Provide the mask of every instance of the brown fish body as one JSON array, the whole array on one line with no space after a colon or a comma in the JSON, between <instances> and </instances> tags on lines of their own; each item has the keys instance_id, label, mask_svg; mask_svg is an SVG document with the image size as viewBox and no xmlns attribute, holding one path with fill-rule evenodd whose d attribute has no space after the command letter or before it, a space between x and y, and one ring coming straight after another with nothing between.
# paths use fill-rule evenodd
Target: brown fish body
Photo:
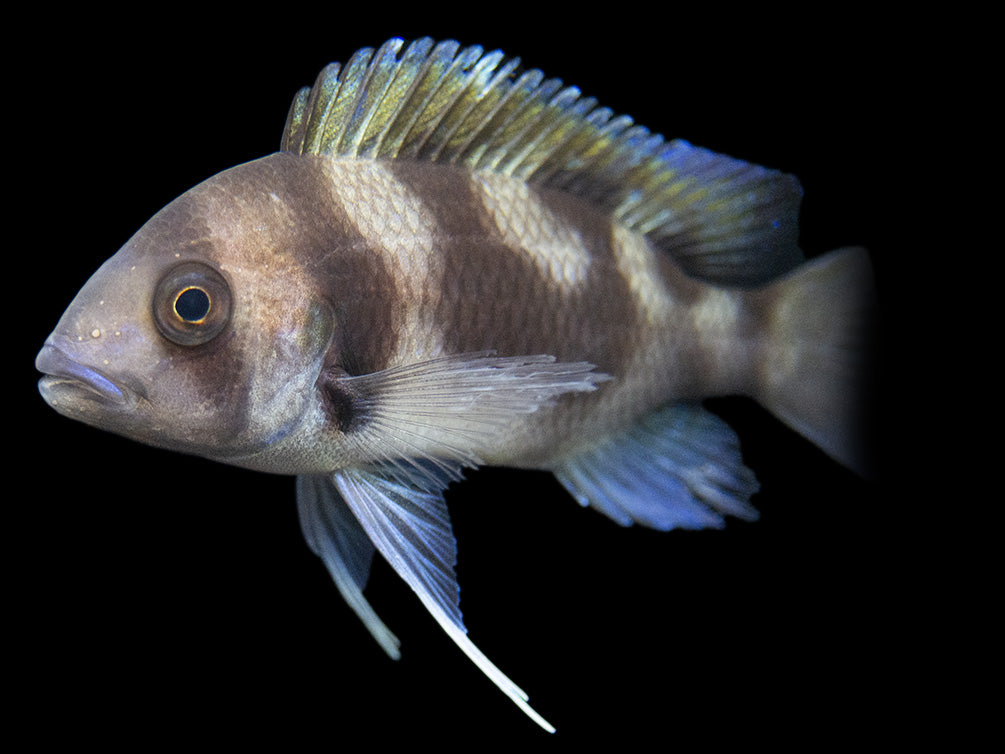
<instances>
[{"instance_id":1,"label":"brown fish body","mask_svg":"<svg viewBox=\"0 0 1005 754\"><path fill-rule=\"evenodd\" d=\"M549 469L576 499L623 525L635 523L659 529L718 527L726 514L752 520L756 479L743 463L734 431L699 405L702 398L736 393L751 396L838 460L860 469L858 359L871 304L869 259L861 248L838 251L805 263L796 243L800 188L793 177L649 134L532 70L516 77L516 61L449 42L391 40L377 51L361 50L344 69L332 64L293 103L280 152L220 173L187 192L156 214L79 292L39 354L40 390L49 404L68 417L151 444L262 471L297 475L297 505L307 544L321 557L340 592L387 654L398 657L398 642L362 596L372 557L379 550L459 647L531 718L551 730L518 688L471 643L461 618L454 566L456 549L442 492L466 467L493 464Z\"/></svg>"},{"instance_id":2,"label":"brown fish body","mask_svg":"<svg viewBox=\"0 0 1005 754\"><path fill-rule=\"evenodd\" d=\"M616 380L597 393L569 397L515 421L478 452L487 463L544 468L588 439L620 429L665 403L746 391L756 344L765 339L745 291L717 288L690 278L641 235L619 225L608 213L570 194L535 189L512 177L474 174L452 166L328 159L279 153L216 175L171 204L129 246L164 245L163 226L168 226L181 258L196 249L256 299L235 302L235 315L256 318L249 330L276 333L301 329L303 313L320 304L331 313L334 329L327 365L349 375L366 374L442 356L487 351L508 355L547 353L562 361L589 361ZM291 461L284 457L277 469L271 453L241 463L265 470L286 470ZM200 371L208 390L224 381L208 363ZM314 444L297 472L314 470L319 444ZM233 358L222 353L212 357L221 370L234 370ZM296 376L270 375L269 380L283 383Z\"/></svg>"}]
</instances>

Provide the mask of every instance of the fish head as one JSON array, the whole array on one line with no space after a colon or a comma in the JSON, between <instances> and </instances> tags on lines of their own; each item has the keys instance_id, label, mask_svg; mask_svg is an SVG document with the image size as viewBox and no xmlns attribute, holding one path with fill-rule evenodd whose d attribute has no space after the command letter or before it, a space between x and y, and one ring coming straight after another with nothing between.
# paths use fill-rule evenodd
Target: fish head
<instances>
[{"instance_id":1,"label":"fish head","mask_svg":"<svg viewBox=\"0 0 1005 754\"><path fill-rule=\"evenodd\" d=\"M311 233L290 156L280 154L228 170L191 189L160 211L92 275L66 310L36 359L36 367L45 374L38 386L45 401L64 416L152 445L226 461L258 455L293 432L316 403L315 384L333 335L332 313L295 248Z\"/></svg>"}]
</instances>

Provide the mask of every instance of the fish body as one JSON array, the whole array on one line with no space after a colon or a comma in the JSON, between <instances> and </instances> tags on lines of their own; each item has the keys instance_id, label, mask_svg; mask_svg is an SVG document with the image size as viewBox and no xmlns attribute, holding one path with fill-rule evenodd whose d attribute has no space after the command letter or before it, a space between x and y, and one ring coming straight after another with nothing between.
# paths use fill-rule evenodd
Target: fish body
<instances>
[{"instance_id":1,"label":"fish body","mask_svg":"<svg viewBox=\"0 0 1005 754\"><path fill-rule=\"evenodd\" d=\"M462 650L533 719L550 729L515 686L466 638L453 568L457 553L441 491L467 467L489 464L551 470L576 499L622 524L638 523L660 529L721 526L725 514L753 520L756 479L743 464L734 432L699 405L705 396L750 395L845 464L861 469L855 368L871 299L868 257L861 249L843 250L805 263L796 243L800 185L790 176L649 134L534 71L517 75L515 60L450 43L391 41L378 50L361 50L345 67L331 66L293 101L280 152L220 173L168 204L96 272L71 304L37 358L43 397L62 414L140 441L252 469L297 476L297 499L305 538L330 571L340 591L384 649L397 657L399 644L362 595L374 551L386 558Z\"/></svg>"}]
</instances>

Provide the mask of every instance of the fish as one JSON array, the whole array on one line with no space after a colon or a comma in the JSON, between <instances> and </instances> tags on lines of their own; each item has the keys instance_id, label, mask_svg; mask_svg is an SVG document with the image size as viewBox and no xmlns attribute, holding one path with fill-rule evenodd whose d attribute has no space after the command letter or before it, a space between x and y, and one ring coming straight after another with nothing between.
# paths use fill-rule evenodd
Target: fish
<instances>
[{"instance_id":1,"label":"fish","mask_svg":"<svg viewBox=\"0 0 1005 754\"><path fill-rule=\"evenodd\" d=\"M868 251L842 248L807 261L797 241L801 187L797 178L656 134L502 52L425 38L359 50L345 65L331 64L293 99L278 152L222 172L188 191L155 215L93 275L70 304L35 360L43 399L63 416L151 445L262 472L295 476L297 509L307 544L325 565L341 595L389 657L400 657L400 643L363 595L374 556L379 552L458 647L519 707L545 731L555 729L470 639L460 611L456 545L443 492L468 469L489 465L549 470L576 501L621 524L667 530L723 527L727 516L754 521L758 479L744 463L735 431L701 404L706 397L748 395L842 464L867 475L870 465L863 431L869 328L875 299Z\"/></svg>"}]
</instances>

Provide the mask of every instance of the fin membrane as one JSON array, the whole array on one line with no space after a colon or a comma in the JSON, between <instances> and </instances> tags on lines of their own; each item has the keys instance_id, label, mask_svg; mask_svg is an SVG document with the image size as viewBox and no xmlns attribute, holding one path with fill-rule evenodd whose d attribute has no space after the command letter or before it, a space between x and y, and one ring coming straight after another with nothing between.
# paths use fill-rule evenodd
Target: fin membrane
<instances>
[{"instance_id":1,"label":"fin membrane","mask_svg":"<svg viewBox=\"0 0 1005 754\"><path fill-rule=\"evenodd\" d=\"M550 733L555 729L527 704L527 694L512 682L468 639L459 606L459 589L455 575L456 545L442 491L452 480L460 477L460 468L450 463L432 464L417 462L411 466L399 463L365 470L348 468L329 477L300 476L297 483L298 503L303 531L312 550L321 557L343 596L384 650L396 660L400 655L398 639L383 624L362 595L374 549L378 550L413 591L450 637L479 668L531 718Z\"/></svg>"},{"instance_id":2,"label":"fin membrane","mask_svg":"<svg viewBox=\"0 0 1005 754\"><path fill-rule=\"evenodd\" d=\"M300 475L296 481L298 511L303 534L310 548L324 563L342 596L384 651L393 659L400 659L400 641L379 618L363 595L375 549L369 538L339 494L328 477Z\"/></svg>"},{"instance_id":3,"label":"fin membrane","mask_svg":"<svg viewBox=\"0 0 1005 754\"><path fill-rule=\"evenodd\" d=\"M527 695L496 667L469 639L459 610L459 590L454 571L456 548L442 491L451 480L445 475L435 482L435 470L409 478L403 467L399 466L388 476L379 470L348 469L333 474L334 485L376 547L399 575L414 591L430 613L458 646L502 691L542 728L554 733L554 728L527 704Z\"/></svg>"},{"instance_id":4,"label":"fin membrane","mask_svg":"<svg viewBox=\"0 0 1005 754\"><path fill-rule=\"evenodd\" d=\"M870 367L872 326L876 304L872 270L868 254L863 248L845 248L817 258L757 294L764 297L773 311L770 347L764 348L766 364L758 371L765 377L756 394L759 401L779 418L845 466L867 478L872 471L866 422L871 400Z\"/></svg>"},{"instance_id":5,"label":"fin membrane","mask_svg":"<svg viewBox=\"0 0 1005 754\"><path fill-rule=\"evenodd\" d=\"M621 525L639 524L659 530L721 527L726 514L753 521L758 515L748 500L760 488L753 473L743 465L737 436L727 424L697 404L678 403L657 411L622 433L603 440L553 469L556 476L581 505L593 507Z\"/></svg>"},{"instance_id":6,"label":"fin membrane","mask_svg":"<svg viewBox=\"0 0 1005 754\"><path fill-rule=\"evenodd\" d=\"M591 392L611 376L595 371L594 365L587 362L562 362L549 355L502 357L488 351L453 355L356 376L335 376L323 379L322 389L350 396L361 426L348 433L365 460L398 463L417 475L432 467L457 468L482 464L477 451L519 415L532 413L567 393Z\"/></svg>"}]
</instances>

